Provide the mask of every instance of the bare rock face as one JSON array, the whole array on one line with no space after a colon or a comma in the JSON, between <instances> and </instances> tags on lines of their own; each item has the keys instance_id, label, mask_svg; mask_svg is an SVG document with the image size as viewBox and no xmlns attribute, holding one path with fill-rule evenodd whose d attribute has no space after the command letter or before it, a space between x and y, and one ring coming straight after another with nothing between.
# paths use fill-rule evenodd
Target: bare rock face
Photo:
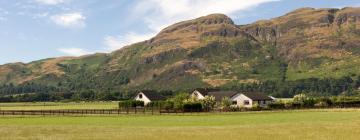
<instances>
[{"instance_id":1,"label":"bare rock face","mask_svg":"<svg viewBox=\"0 0 360 140\"><path fill-rule=\"evenodd\" d=\"M192 20L177 23L166 28L161 31L157 36L150 40L151 45L155 46L166 43L171 43L176 44L181 47L187 49L192 49L200 46L200 41L204 38L212 36L226 37L249 36L239 29L230 18L225 15L221 14L213 14Z\"/></svg>"},{"instance_id":2,"label":"bare rock face","mask_svg":"<svg viewBox=\"0 0 360 140\"><path fill-rule=\"evenodd\" d=\"M301 8L280 17L269 20L258 21L258 22L251 24L238 27L261 42L265 42L279 47L279 51L281 55L286 57L289 61L296 60L300 60L303 58L324 56L325 55L336 59L340 55L344 53L339 50L331 49L324 49L325 46L329 48L334 48L342 46L348 46L345 44L358 44L359 38L350 37L350 34L358 32L360 24L360 8L345 8L341 9L327 8L322 9L306 8ZM333 54L338 54L336 55L330 56Z\"/></svg>"}]
</instances>

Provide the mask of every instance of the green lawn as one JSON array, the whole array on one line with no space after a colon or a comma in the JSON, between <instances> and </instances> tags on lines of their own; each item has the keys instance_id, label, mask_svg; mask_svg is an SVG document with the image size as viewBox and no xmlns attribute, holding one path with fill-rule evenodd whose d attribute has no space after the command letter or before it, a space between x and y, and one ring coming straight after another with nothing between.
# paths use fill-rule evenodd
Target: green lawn
<instances>
[{"instance_id":1,"label":"green lawn","mask_svg":"<svg viewBox=\"0 0 360 140\"><path fill-rule=\"evenodd\" d=\"M239 140L260 139L279 140L286 139L301 140L308 139L315 140L350 139L357 140L360 136L360 110L352 109L345 109L343 110L337 109L327 110L288 111L278 112L258 112L236 113L214 114L171 115L141 116L143 115L116 116L106 117L102 116L94 117L35 117L19 118L7 117L0 117L0 139L33 140L87 140L91 139L102 140L112 139L119 140L187 140L191 139L202 140Z\"/></svg>"},{"instance_id":2,"label":"green lawn","mask_svg":"<svg viewBox=\"0 0 360 140\"><path fill-rule=\"evenodd\" d=\"M0 103L0 109L3 110L50 110L69 109L117 109L118 107L118 102L72 102L68 103L56 102L28 102L24 103Z\"/></svg>"}]
</instances>

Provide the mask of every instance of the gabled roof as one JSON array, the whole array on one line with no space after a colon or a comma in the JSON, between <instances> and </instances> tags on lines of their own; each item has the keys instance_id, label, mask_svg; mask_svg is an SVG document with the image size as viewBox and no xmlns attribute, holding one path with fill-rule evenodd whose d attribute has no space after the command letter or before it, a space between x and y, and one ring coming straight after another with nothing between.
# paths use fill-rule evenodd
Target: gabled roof
<instances>
[{"instance_id":1,"label":"gabled roof","mask_svg":"<svg viewBox=\"0 0 360 140\"><path fill-rule=\"evenodd\" d=\"M217 91L215 92L208 92L208 94L206 95L210 96L214 96L216 101L221 101L224 97L228 97L231 98L237 94L239 93L235 91Z\"/></svg>"},{"instance_id":2,"label":"gabled roof","mask_svg":"<svg viewBox=\"0 0 360 140\"><path fill-rule=\"evenodd\" d=\"M204 96L208 95L209 92L215 92L220 90L218 89L204 88L198 88L194 90L197 91L203 95Z\"/></svg>"},{"instance_id":3,"label":"gabled roof","mask_svg":"<svg viewBox=\"0 0 360 140\"><path fill-rule=\"evenodd\" d=\"M139 92L143 93L149 100L153 101L166 100L166 97L163 96L156 92L157 91L151 90L143 90Z\"/></svg>"},{"instance_id":4,"label":"gabled roof","mask_svg":"<svg viewBox=\"0 0 360 140\"><path fill-rule=\"evenodd\" d=\"M251 99L256 101L261 100L273 100L273 99L266 95L258 92L242 92L240 93Z\"/></svg>"}]
</instances>

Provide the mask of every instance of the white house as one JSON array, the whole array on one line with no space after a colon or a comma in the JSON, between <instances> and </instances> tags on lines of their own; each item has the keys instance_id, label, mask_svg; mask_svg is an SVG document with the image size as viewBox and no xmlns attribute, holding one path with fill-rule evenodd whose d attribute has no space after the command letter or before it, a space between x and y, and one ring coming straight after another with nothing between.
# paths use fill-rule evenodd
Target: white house
<instances>
[{"instance_id":1,"label":"white house","mask_svg":"<svg viewBox=\"0 0 360 140\"><path fill-rule=\"evenodd\" d=\"M232 102L233 100L233 105L235 105L241 107L245 107L250 108L254 106L256 104L260 106L261 107L265 107L272 102L273 102L273 99L268 96L265 95L261 93L253 92L244 92L242 93L236 94L235 96L231 97Z\"/></svg>"},{"instance_id":2,"label":"white house","mask_svg":"<svg viewBox=\"0 0 360 140\"><path fill-rule=\"evenodd\" d=\"M190 96L192 97L196 97L197 99L201 100L205 98L205 96L207 96L209 92L211 92L220 91L217 89L212 89L198 88L199 89L195 89Z\"/></svg>"},{"instance_id":3,"label":"white house","mask_svg":"<svg viewBox=\"0 0 360 140\"><path fill-rule=\"evenodd\" d=\"M144 91L140 91L135 97L134 100L141 101L143 101L145 105L146 105L151 102L154 101L160 101L165 100L167 99L163 96L159 94L155 91L149 90L142 90Z\"/></svg>"},{"instance_id":4,"label":"white house","mask_svg":"<svg viewBox=\"0 0 360 140\"><path fill-rule=\"evenodd\" d=\"M246 107L250 108L254 106L253 105L257 104L261 107L266 107L267 105L273 101L273 99L272 98L261 93L253 92L246 92L226 91L216 91L200 90L196 89L198 90L194 90L191 95L193 97L195 97L200 100L204 99L205 96L214 96L216 101L217 102L221 102L221 100L225 97L229 97L232 102L233 106Z\"/></svg>"}]
</instances>

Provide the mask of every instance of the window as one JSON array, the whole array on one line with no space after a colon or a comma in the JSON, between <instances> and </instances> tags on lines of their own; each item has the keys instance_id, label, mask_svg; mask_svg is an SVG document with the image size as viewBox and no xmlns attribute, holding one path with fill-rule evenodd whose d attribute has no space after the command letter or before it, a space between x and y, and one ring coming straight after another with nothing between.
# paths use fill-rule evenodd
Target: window
<instances>
[{"instance_id":1,"label":"window","mask_svg":"<svg viewBox=\"0 0 360 140\"><path fill-rule=\"evenodd\" d=\"M139 98L142 99L143 95L142 97L142 94L139 94Z\"/></svg>"},{"instance_id":2,"label":"window","mask_svg":"<svg viewBox=\"0 0 360 140\"><path fill-rule=\"evenodd\" d=\"M249 100L244 100L244 105L249 105L250 104Z\"/></svg>"},{"instance_id":3,"label":"window","mask_svg":"<svg viewBox=\"0 0 360 140\"><path fill-rule=\"evenodd\" d=\"M232 101L233 106L234 105L237 105L237 101Z\"/></svg>"}]
</instances>

